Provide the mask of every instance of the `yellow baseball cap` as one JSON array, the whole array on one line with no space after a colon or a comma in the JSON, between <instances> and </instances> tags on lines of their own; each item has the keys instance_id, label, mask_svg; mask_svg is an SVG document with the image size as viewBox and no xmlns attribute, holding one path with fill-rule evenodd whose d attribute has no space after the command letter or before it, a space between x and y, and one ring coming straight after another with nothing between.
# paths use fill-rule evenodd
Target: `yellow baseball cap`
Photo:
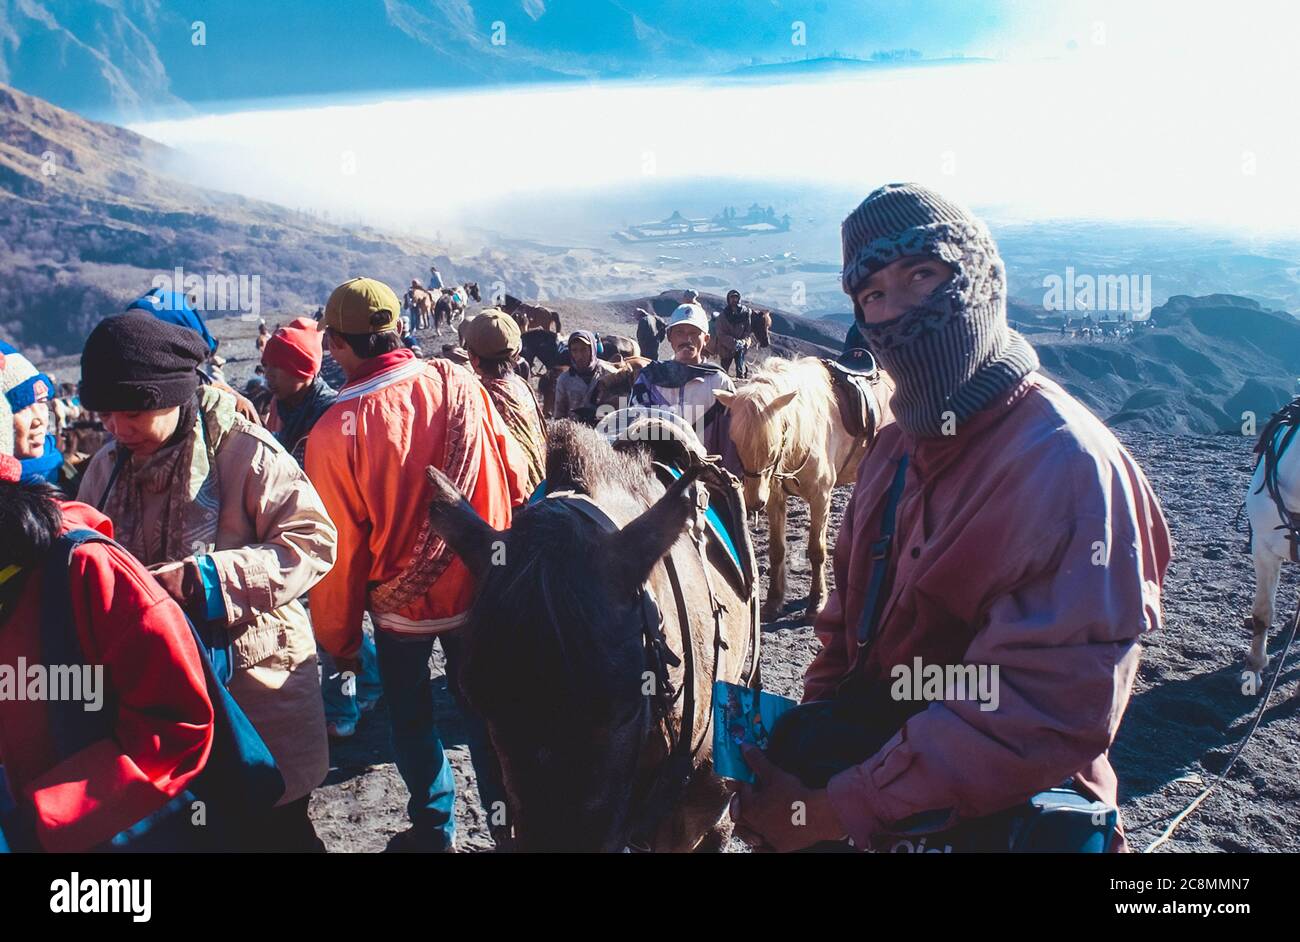
<instances>
[{"instance_id":1,"label":"yellow baseball cap","mask_svg":"<svg viewBox=\"0 0 1300 942\"><path fill-rule=\"evenodd\" d=\"M518 325L513 317L498 309L486 309L465 323L462 332L465 348L480 357L491 359L513 358L519 354L521 347L521 336Z\"/></svg>"},{"instance_id":2,"label":"yellow baseball cap","mask_svg":"<svg viewBox=\"0 0 1300 942\"><path fill-rule=\"evenodd\" d=\"M368 334L397 329L400 310L400 302L392 289L382 282L374 279L358 277L341 284L331 293L320 321L321 328L329 327L340 332L350 334ZM382 314L386 317L375 317Z\"/></svg>"}]
</instances>

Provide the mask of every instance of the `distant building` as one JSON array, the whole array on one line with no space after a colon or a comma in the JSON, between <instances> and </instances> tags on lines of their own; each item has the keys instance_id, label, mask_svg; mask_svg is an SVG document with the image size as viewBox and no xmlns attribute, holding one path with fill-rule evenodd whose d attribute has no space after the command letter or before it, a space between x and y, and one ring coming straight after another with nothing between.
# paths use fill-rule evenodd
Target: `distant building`
<instances>
[{"instance_id":1,"label":"distant building","mask_svg":"<svg viewBox=\"0 0 1300 942\"><path fill-rule=\"evenodd\" d=\"M664 220L636 224L615 233L615 237L625 242L667 241L695 237L722 237L745 236L786 232L790 229L791 219L789 213L778 218L773 207L763 208L754 202L743 217L739 215L734 207L725 207L713 218L686 218L677 210Z\"/></svg>"}]
</instances>

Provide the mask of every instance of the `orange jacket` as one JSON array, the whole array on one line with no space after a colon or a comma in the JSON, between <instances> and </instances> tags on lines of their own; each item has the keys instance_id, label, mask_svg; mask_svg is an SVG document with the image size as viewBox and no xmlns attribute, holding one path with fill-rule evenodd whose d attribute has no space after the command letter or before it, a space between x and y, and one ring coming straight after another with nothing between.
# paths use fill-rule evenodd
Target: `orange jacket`
<instances>
[{"instance_id":1,"label":"orange jacket","mask_svg":"<svg viewBox=\"0 0 1300 942\"><path fill-rule=\"evenodd\" d=\"M498 530L510 527L512 507L526 500L524 463L478 379L466 369L444 360L422 361L405 348L373 359L341 389L336 401L319 420L308 438L305 467L339 532L335 567L309 592L315 636L335 656L353 656L362 642L362 612L369 610L377 628L403 635L430 635L461 626L476 587L463 562L446 552L428 527L426 466L433 465L449 473L463 456L471 484L466 497L481 517Z\"/></svg>"}]
</instances>

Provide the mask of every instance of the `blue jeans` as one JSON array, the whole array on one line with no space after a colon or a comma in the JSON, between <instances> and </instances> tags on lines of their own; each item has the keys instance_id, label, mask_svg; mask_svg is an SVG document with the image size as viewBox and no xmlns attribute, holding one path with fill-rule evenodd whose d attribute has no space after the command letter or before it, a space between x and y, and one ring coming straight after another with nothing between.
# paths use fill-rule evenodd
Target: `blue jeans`
<instances>
[{"instance_id":1,"label":"blue jeans","mask_svg":"<svg viewBox=\"0 0 1300 942\"><path fill-rule=\"evenodd\" d=\"M345 680L339 673L331 656L322 648L318 648L318 655L322 669L321 682L325 718L328 723L341 722L357 723L361 712L359 702L377 700L382 692L374 637L364 632L359 654L362 666L360 672L353 680L353 691L349 694L344 691Z\"/></svg>"},{"instance_id":2,"label":"blue jeans","mask_svg":"<svg viewBox=\"0 0 1300 942\"><path fill-rule=\"evenodd\" d=\"M434 719L433 688L429 665L433 642L433 636L405 638L377 629L375 636L379 670L388 707L395 761L410 794L408 813L419 844L433 851L449 847L455 838L455 780ZM465 706L457 681L461 662L460 638L444 635L441 640L446 657L448 686L464 717L467 743L478 782L479 796L490 818L495 801L504 801L499 766L482 721Z\"/></svg>"}]
</instances>

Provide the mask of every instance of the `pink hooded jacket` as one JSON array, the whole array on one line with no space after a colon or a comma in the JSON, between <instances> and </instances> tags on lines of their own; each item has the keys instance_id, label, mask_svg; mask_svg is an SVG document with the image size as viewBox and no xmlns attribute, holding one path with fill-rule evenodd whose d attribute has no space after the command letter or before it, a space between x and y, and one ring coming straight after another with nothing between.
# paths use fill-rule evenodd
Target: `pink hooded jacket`
<instances>
[{"instance_id":1,"label":"pink hooded jacket","mask_svg":"<svg viewBox=\"0 0 1300 942\"><path fill-rule=\"evenodd\" d=\"M1142 634L1160 628L1160 588L1171 553L1170 536L1155 494L1133 458L1098 419L1051 380L1032 372L1015 390L963 423L951 437L911 439L896 425L887 426L862 464L834 553L835 590L814 627L823 647L806 672L805 701L829 698L857 660L857 628L872 570L871 545L879 536L883 509L899 456L910 455L892 550L891 577L874 639L857 669L887 694L899 665L998 665L997 709L987 710L973 697L926 703L876 755L830 779L828 797L846 831L861 848L911 814L947 809L949 825L1007 808L1071 777L1096 797L1117 804L1117 778L1106 756L1124 713L1137 669Z\"/></svg>"}]
</instances>

